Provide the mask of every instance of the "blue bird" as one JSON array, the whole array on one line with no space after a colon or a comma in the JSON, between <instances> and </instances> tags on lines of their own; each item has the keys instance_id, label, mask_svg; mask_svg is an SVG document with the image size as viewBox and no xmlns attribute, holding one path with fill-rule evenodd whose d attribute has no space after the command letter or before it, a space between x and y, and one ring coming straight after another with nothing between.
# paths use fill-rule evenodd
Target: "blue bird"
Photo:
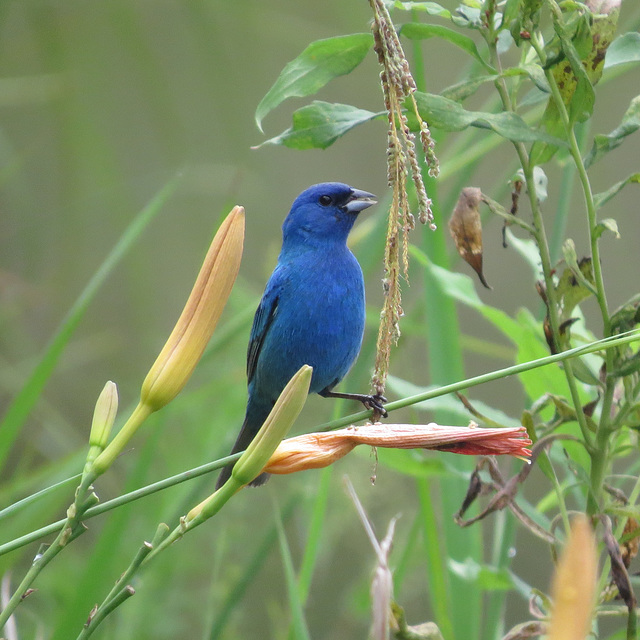
<instances>
[{"instance_id":1,"label":"blue bird","mask_svg":"<svg viewBox=\"0 0 640 640\"><path fill-rule=\"evenodd\" d=\"M383 397L360 394L335 393L333 389L347 373L360 352L365 322L365 297L363 276L359 263L345 243L359 213L377 202L374 195L341 183L329 182L311 186L296 198L282 226L283 242L277 265L267 284L253 321L247 353L248 400L243 426L231 452L243 451L255 437L284 387L302 365L307 364L314 368L309 392L328 397L354 399L386 416ZM218 488L229 478L232 466L226 466L216 482ZM250 484L258 486L267 480L269 474L263 474Z\"/></svg>"}]
</instances>

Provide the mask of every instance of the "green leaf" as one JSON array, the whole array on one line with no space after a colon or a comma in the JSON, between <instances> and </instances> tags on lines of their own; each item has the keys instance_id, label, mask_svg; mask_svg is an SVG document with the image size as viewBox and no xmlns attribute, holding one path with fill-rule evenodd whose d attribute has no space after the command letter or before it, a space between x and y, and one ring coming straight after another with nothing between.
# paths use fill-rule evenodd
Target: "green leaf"
<instances>
[{"instance_id":1,"label":"green leaf","mask_svg":"<svg viewBox=\"0 0 640 640\"><path fill-rule=\"evenodd\" d=\"M490 72L495 73L495 69L485 61L479 52L474 41L470 38L445 26L422 23L411 22L403 25L400 30L401 35L413 40L427 39L433 37L437 37L447 41L457 46L465 51L483 65L484 68Z\"/></svg>"},{"instance_id":2,"label":"green leaf","mask_svg":"<svg viewBox=\"0 0 640 640\"><path fill-rule=\"evenodd\" d=\"M414 93L421 117L427 121L429 125L447 131L460 131L472 126L493 130L497 134L509 140L523 142L541 141L560 146L567 147L566 142L540 131L535 130L528 126L520 116L512 112L492 113L469 111L454 101L438 95L420 92Z\"/></svg>"},{"instance_id":3,"label":"green leaf","mask_svg":"<svg viewBox=\"0 0 640 640\"><path fill-rule=\"evenodd\" d=\"M512 67L507 69L503 72L503 76L507 77L517 75L527 75L535 85L539 89L545 93L550 93L550 88L543 69L540 65L533 63L529 64L525 64L517 67Z\"/></svg>"},{"instance_id":4,"label":"green leaf","mask_svg":"<svg viewBox=\"0 0 640 640\"><path fill-rule=\"evenodd\" d=\"M510 229L506 229L506 237L508 246L514 249L525 261L529 266L531 270L534 282L540 280L544 277L541 264L539 248L533 239L524 239L517 237Z\"/></svg>"},{"instance_id":5,"label":"green leaf","mask_svg":"<svg viewBox=\"0 0 640 640\"><path fill-rule=\"evenodd\" d=\"M477 91L480 86L489 82L494 82L502 77L526 76L530 78L537 88L546 93L550 93L550 89L542 68L536 64L528 64L517 67L512 67L505 70L501 75L493 74L476 76L457 83L443 90L440 95L457 102L461 102L468 97Z\"/></svg>"},{"instance_id":6,"label":"green leaf","mask_svg":"<svg viewBox=\"0 0 640 640\"><path fill-rule=\"evenodd\" d=\"M452 395L445 395L436 397L426 401L412 405L414 409L432 412L437 411L447 411L461 422L468 422L473 417L458 398ZM519 422L499 409L494 408L481 401L469 398L469 401L478 412L495 423L508 427L520 426ZM420 386L403 379L393 376L389 376L388 381L389 388L395 392L398 396L405 397L416 395L437 389L437 386L428 387Z\"/></svg>"},{"instance_id":7,"label":"green leaf","mask_svg":"<svg viewBox=\"0 0 640 640\"><path fill-rule=\"evenodd\" d=\"M461 102L475 93L482 85L499 79L500 75L484 75L471 78L457 83L446 88L441 92L441 96L456 102Z\"/></svg>"},{"instance_id":8,"label":"green leaf","mask_svg":"<svg viewBox=\"0 0 640 640\"><path fill-rule=\"evenodd\" d=\"M605 59L604 68L607 69L622 64L640 62L640 33L636 32L628 32L615 39L608 48Z\"/></svg>"},{"instance_id":9,"label":"green leaf","mask_svg":"<svg viewBox=\"0 0 640 640\"><path fill-rule=\"evenodd\" d=\"M261 101L256 110L255 119L258 127L262 132L262 121L266 115L286 99L292 97L304 97L315 93L333 78L350 73L361 62L372 47L373 41L371 34L361 33L344 36L340 36L312 42L297 58L287 64L274 84Z\"/></svg>"},{"instance_id":10,"label":"green leaf","mask_svg":"<svg viewBox=\"0 0 640 640\"><path fill-rule=\"evenodd\" d=\"M520 10L520 4L521 0L507 0L503 10L502 20L501 27L509 27L512 21L518 17Z\"/></svg>"},{"instance_id":11,"label":"green leaf","mask_svg":"<svg viewBox=\"0 0 640 640\"><path fill-rule=\"evenodd\" d=\"M452 18L450 11L446 9L437 3L433 2L403 2L396 0L394 8L410 11L415 10L427 12L428 14L442 17L448 19Z\"/></svg>"},{"instance_id":12,"label":"green leaf","mask_svg":"<svg viewBox=\"0 0 640 640\"><path fill-rule=\"evenodd\" d=\"M560 63L554 70L554 74L565 104L567 106L571 123L586 121L592 115L595 98L595 93L590 79L579 55L572 41L568 38L558 29L562 50L569 63L569 67L564 63Z\"/></svg>"},{"instance_id":13,"label":"green leaf","mask_svg":"<svg viewBox=\"0 0 640 640\"><path fill-rule=\"evenodd\" d=\"M283 145L293 149L327 148L337 139L356 126L381 116L383 114L378 114L348 105L318 101L314 101L309 105L305 106L293 113L293 126L279 135L264 142L253 148L258 148L266 144Z\"/></svg>"},{"instance_id":14,"label":"green leaf","mask_svg":"<svg viewBox=\"0 0 640 640\"><path fill-rule=\"evenodd\" d=\"M425 456L424 453L397 449L379 448L377 452L377 461L386 467L406 476L430 479L454 475L453 471L449 469L443 456ZM358 450L362 449L364 453L364 448L358 448ZM370 455L368 451L365 455Z\"/></svg>"},{"instance_id":15,"label":"green leaf","mask_svg":"<svg viewBox=\"0 0 640 640\"><path fill-rule=\"evenodd\" d=\"M596 226L594 230L594 238L597 239L607 230L614 234L615 238L619 240L621 236L619 232L617 223L615 219L611 218L607 218L600 221Z\"/></svg>"},{"instance_id":16,"label":"green leaf","mask_svg":"<svg viewBox=\"0 0 640 640\"><path fill-rule=\"evenodd\" d=\"M597 209L601 207L621 191L627 184L634 183L640 183L640 173L633 173L625 179L615 184L609 190L594 195L594 203Z\"/></svg>"},{"instance_id":17,"label":"green leaf","mask_svg":"<svg viewBox=\"0 0 640 640\"><path fill-rule=\"evenodd\" d=\"M585 159L585 168L589 167L607 153L621 145L625 138L636 131L640 128L640 96L637 96L631 100L630 104L625 113L619 126L609 133L605 135L601 134L595 136L593 145L589 153Z\"/></svg>"},{"instance_id":18,"label":"green leaf","mask_svg":"<svg viewBox=\"0 0 640 640\"><path fill-rule=\"evenodd\" d=\"M474 583L480 589L484 591L509 590L514 587L513 579L507 569L501 568L496 568L489 565L477 563L474 559L468 558L463 562L458 562L450 558L448 562L449 569L455 574L466 581Z\"/></svg>"}]
</instances>

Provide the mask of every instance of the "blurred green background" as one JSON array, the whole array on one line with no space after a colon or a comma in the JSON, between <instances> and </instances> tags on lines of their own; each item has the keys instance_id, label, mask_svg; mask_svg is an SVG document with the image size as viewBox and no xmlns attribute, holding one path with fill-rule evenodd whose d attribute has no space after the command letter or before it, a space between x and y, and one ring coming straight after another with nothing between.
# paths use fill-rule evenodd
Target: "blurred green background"
<instances>
[{"instance_id":1,"label":"blurred green background","mask_svg":"<svg viewBox=\"0 0 640 640\"><path fill-rule=\"evenodd\" d=\"M98 492L102 500L226 454L242 421L245 398L245 353L252 313L279 251L280 225L294 197L311 183L337 179L386 197L386 133L383 121L362 126L325 151L297 152L273 146L250 149L265 139L252 120L256 106L286 64L315 39L369 30L370 11L367 2L271 2L5 0L0 6L0 414L9 404L82 289L136 214L170 180L179 175L178 188L94 299L21 433L1 477L0 507L80 468L95 398L108 378L118 383L122 416L137 399L139 385L173 325L217 225L234 203L247 210L246 246L240 276L210 350L182 396L141 430L113 471L99 481ZM375 558L339 479L348 471L381 536L390 518L401 512L396 545L402 549L413 534L416 489L408 479L381 465L376 486L369 484L375 463L364 450L342 461L335 470L274 479L264 490L243 492L223 513L166 554L134 584L138 593L95 637L139 638L286 637L290 618L281 558L276 544L260 555L265 560L219 636L216 624L231 587L237 585L264 536L274 527L274 510L282 510L294 563L300 560L319 483L330 483L318 564L306 613L313 638L364 637L368 626L368 582ZM42 576L36 593L20 608L21 637L74 638L94 603L102 599L144 538L151 539L157 522L177 523L177 518L211 491L215 479L205 477L92 521L89 532ZM614 307L636 291L639 270L637 196L632 185L602 212L618 219L623 238L604 240L602 248L610 305ZM361 359L341 389L365 392L371 370L379 304L385 209L381 205L355 230L353 247L366 272L371 318ZM494 220L485 232L485 274L494 291L480 291L482 298L512 314L521 305L540 311L529 269L513 251L502 250L499 226ZM412 268L412 286L405 289L405 332L391 366L394 374L422 386L430 384L423 329L435 310L422 297L420 269ZM460 322L468 338L464 373L469 376L509 364L511 350L473 314L463 311ZM382 109L377 63L373 51L356 71L324 88L318 98L378 111ZM608 81L599 93L592 130L606 133L615 127L640 85L638 69ZM423 575L425 559L414 545L402 560L404 577L398 597L413 623L431 618L433 609ZM463 53L431 40L422 45L427 85L433 93L454 82L468 66ZM509 204L507 181L515 167L511 150L504 143L479 164L467 181ZM465 148L482 132L449 136L438 151L446 177L440 185L441 216L447 217L461 185L447 161L463 157ZM3 526L3 541L63 516L69 491L64 490ZM596 193L637 169L638 146L635 138L594 168L592 179ZM518 383L509 379L473 393L517 418L523 401ZM358 408L311 397L297 428L301 431ZM524 533L528 560L519 560L531 584L546 589L549 568L535 559L538 542ZM34 545L0 559L14 585L37 550ZM289 126L291 110L305 103L294 99L267 117L264 123L267 138ZM526 616L526 601L510 596L508 617L513 623ZM638 22L638 6L627 1L621 22ZM588 250L582 227L571 230L580 254ZM396 418L429 421L432 415L411 409ZM562 190L558 172L550 174L551 203ZM426 473L440 474L443 466L430 454ZM411 241L424 246L425 229L416 229ZM455 456L441 453L452 468L459 464ZM488 93L473 98L480 105Z\"/></svg>"}]
</instances>

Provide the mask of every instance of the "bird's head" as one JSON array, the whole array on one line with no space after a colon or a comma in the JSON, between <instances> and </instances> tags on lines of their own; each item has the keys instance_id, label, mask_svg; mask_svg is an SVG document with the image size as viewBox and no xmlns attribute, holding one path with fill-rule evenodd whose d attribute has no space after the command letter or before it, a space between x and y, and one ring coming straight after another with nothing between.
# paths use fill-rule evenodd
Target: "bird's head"
<instances>
[{"instance_id":1,"label":"bird's head","mask_svg":"<svg viewBox=\"0 0 640 640\"><path fill-rule=\"evenodd\" d=\"M342 183L330 182L313 185L302 192L295 200L283 226L284 242L303 242L307 243L326 242L346 242L347 237L359 213L377 202L373 194L354 188Z\"/></svg>"}]
</instances>

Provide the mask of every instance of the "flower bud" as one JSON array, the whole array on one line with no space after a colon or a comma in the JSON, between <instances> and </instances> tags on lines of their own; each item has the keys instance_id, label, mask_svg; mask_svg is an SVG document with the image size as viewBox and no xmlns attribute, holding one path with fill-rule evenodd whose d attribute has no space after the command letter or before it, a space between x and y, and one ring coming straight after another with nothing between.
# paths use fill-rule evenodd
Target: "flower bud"
<instances>
[{"instance_id":1,"label":"flower bud","mask_svg":"<svg viewBox=\"0 0 640 640\"><path fill-rule=\"evenodd\" d=\"M232 477L239 481L242 485L247 484L258 476L290 429L303 407L307 398L312 375L312 367L304 364L286 385L257 435L234 466L232 472Z\"/></svg>"},{"instance_id":2,"label":"flower bud","mask_svg":"<svg viewBox=\"0 0 640 640\"><path fill-rule=\"evenodd\" d=\"M117 413L118 405L118 393L116 384L109 380L105 385L98 398L95 406L90 434L89 443L91 447L95 446L102 449L106 446Z\"/></svg>"},{"instance_id":3,"label":"flower bud","mask_svg":"<svg viewBox=\"0 0 640 640\"><path fill-rule=\"evenodd\" d=\"M586 516L581 515L573 519L570 535L555 572L551 592L553 607L547 636L549 640L583 640L589 636L593 614L597 576L597 559L595 538L590 524Z\"/></svg>"},{"instance_id":4,"label":"flower bud","mask_svg":"<svg viewBox=\"0 0 640 640\"><path fill-rule=\"evenodd\" d=\"M89 439L90 446L86 462L89 467L93 461L104 449L107 445L112 427L114 423L118 407L118 395L116 383L108 381L101 392L96 402Z\"/></svg>"},{"instance_id":5,"label":"flower bud","mask_svg":"<svg viewBox=\"0 0 640 640\"><path fill-rule=\"evenodd\" d=\"M213 240L184 309L170 336L142 384L140 402L122 428L102 453L97 457L92 466L92 477L96 477L106 471L123 449L139 427L150 415L174 399L187 382L199 360L215 328L238 273L242 254L244 234L244 209L237 205L224 220Z\"/></svg>"},{"instance_id":6,"label":"flower bud","mask_svg":"<svg viewBox=\"0 0 640 640\"><path fill-rule=\"evenodd\" d=\"M273 408L254 439L233 467L231 477L214 493L191 510L185 517L182 524L185 531L198 525L216 514L237 491L252 481L262 472L265 465L288 432L299 414L307 398L312 375L312 367L304 364L290 380L281 393Z\"/></svg>"},{"instance_id":7,"label":"flower bud","mask_svg":"<svg viewBox=\"0 0 640 640\"><path fill-rule=\"evenodd\" d=\"M171 334L144 381L141 392L141 403L149 406L153 412L172 401L186 384L199 360L216 326L238 273L242 254L244 233L244 209L237 205L223 222L214 238L184 309Z\"/></svg>"}]
</instances>

